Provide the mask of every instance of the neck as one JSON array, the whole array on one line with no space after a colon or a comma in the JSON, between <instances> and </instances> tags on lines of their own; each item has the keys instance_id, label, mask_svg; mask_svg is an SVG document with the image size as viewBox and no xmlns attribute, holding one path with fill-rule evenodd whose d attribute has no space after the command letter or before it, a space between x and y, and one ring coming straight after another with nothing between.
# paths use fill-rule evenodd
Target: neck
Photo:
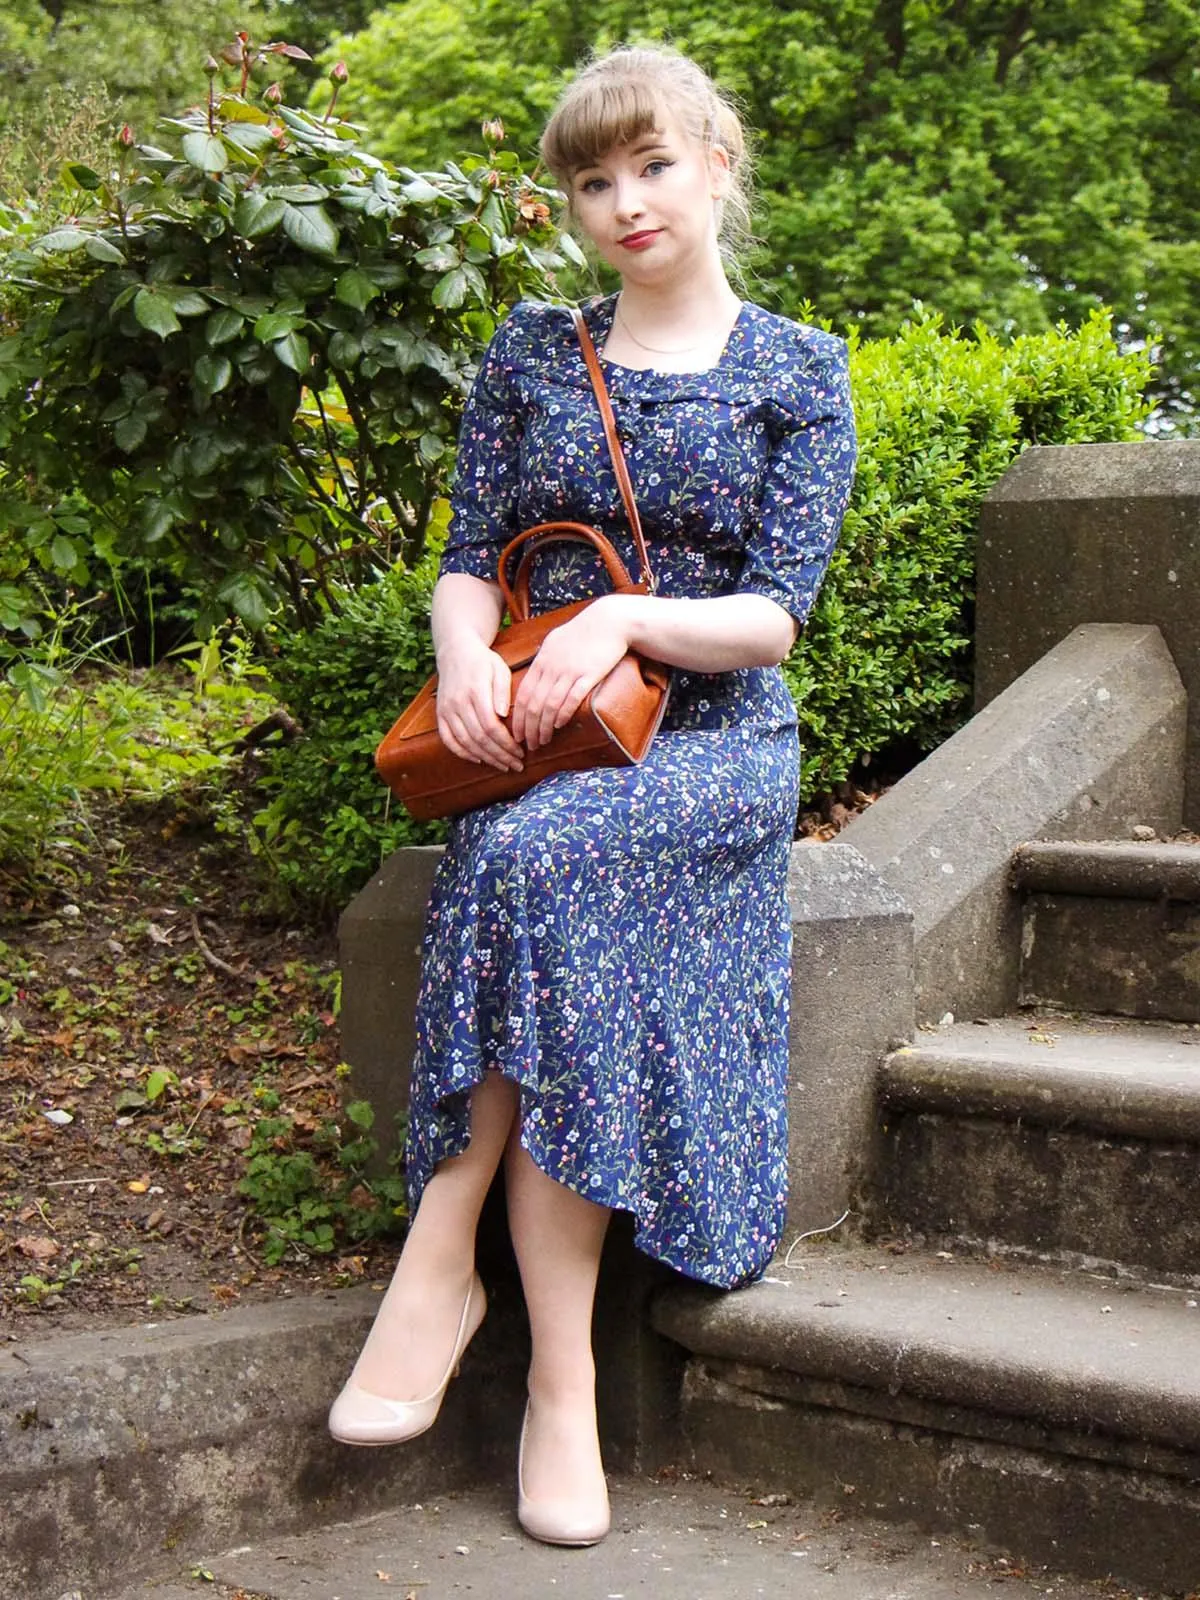
<instances>
[{"instance_id":1,"label":"neck","mask_svg":"<svg viewBox=\"0 0 1200 1600\"><path fill-rule=\"evenodd\" d=\"M660 335L675 329L695 328L698 322L710 327L736 315L739 300L727 281L722 264L719 257L707 262L701 270L662 284L633 283L622 280L621 305L625 318L639 331L652 329Z\"/></svg>"}]
</instances>

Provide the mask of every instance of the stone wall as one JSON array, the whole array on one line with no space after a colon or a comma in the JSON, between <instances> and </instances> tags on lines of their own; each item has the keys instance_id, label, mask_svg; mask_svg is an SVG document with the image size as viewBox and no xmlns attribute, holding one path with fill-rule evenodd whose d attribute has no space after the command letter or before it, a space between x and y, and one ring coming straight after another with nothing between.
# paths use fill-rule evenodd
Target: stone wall
<instances>
[{"instance_id":1,"label":"stone wall","mask_svg":"<svg viewBox=\"0 0 1200 1600\"><path fill-rule=\"evenodd\" d=\"M1017 459L982 507L978 547L976 661L976 709L982 709L1078 625L1088 623L1148 623L1158 627L1178 669L1189 700L1188 747L1184 821L1200 831L1200 441L1034 447Z\"/></svg>"}]
</instances>

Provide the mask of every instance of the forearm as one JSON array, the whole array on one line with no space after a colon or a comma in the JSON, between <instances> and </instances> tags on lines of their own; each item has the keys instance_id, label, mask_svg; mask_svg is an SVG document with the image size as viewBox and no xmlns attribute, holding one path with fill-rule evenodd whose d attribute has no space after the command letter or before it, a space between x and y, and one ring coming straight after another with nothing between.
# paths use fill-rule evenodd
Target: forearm
<instances>
[{"instance_id":1,"label":"forearm","mask_svg":"<svg viewBox=\"0 0 1200 1600\"><path fill-rule=\"evenodd\" d=\"M489 647L498 630L503 611L502 595L498 584L463 573L448 573L439 578L433 593L431 613L431 627L435 650L440 663L443 653L465 643L471 645L478 641Z\"/></svg>"},{"instance_id":2,"label":"forearm","mask_svg":"<svg viewBox=\"0 0 1200 1600\"><path fill-rule=\"evenodd\" d=\"M774 601L759 594L734 594L700 599L631 595L607 595L599 604L610 610L629 647L669 665L700 672L715 673L748 667L776 665L792 648L797 630L793 617Z\"/></svg>"}]
</instances>

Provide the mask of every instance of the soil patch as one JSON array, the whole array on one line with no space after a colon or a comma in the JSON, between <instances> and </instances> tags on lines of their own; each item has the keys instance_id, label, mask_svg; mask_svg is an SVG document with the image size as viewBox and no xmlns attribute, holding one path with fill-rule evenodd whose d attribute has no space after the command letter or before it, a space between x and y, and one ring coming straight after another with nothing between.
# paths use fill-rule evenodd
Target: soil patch
<instances>
[{"instance_id":1,"label":"soil patch","mask_svg":"<svg viewBox=\"0 0 1200 1600\"><path fill-rule=\"evenodd\" d=\"M55 891L34 904L11 898L0 907L0 1313L6 1337L154 1320L288 1294L323 1290L389 1271L395 1240L318 1251L291 1244L278 1264L267 1264L262 1221L238 1188L260 1120L269 1115L292 1124L278 1150L307 1150L315 1163L339 1175L327 1147L330 1124L341 1116L335 939L331 930L281 926L254 911L246 862L225 843L170 809L140 813L114 809L96 819L92 845L65 857ZM366 1209L375 1204L365 1188L358 1197Z\"/></svg>"}]
</instances>

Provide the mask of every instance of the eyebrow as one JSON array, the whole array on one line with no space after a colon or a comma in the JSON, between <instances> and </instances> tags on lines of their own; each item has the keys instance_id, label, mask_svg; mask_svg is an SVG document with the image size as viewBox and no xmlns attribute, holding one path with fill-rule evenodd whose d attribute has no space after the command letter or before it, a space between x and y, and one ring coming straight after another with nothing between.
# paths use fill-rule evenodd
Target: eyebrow
<instances>
[{"instance_id":1,"label":"eyebrow","mask_svg":"<svg viewBox=\"0 0 1200 1600\"><path fill-rule=\"evenodd\" d=\"M632 155L640 156L656 150L664 150L669 148L664 138L657 137L647 138L632 148ZM574 169L571 175L573 181L582 173L590 170L599 165L602 158L584 163Z\"/></svg>"}]
</instances>

